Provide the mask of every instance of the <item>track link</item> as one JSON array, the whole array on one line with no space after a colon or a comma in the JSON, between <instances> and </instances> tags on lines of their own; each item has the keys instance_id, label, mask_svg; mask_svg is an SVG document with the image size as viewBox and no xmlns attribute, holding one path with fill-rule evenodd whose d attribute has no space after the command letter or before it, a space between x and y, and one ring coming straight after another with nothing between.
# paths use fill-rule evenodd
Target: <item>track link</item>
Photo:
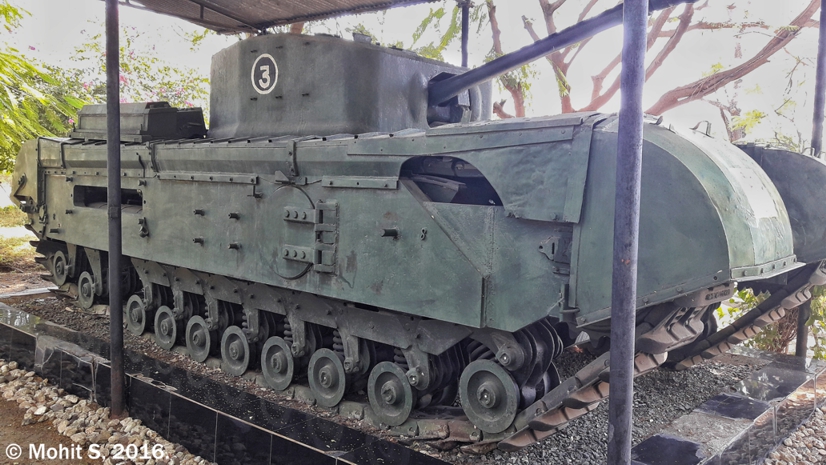
<instances>
[{"instance_id":1,"label":"track link","mask_svg":"<svg viewBox=\"0 0 826 465\"><path fill-rule=\"evenodd\" d=\"M812 287L826 284L826 260L808 270L804 270L791 279L784 288L774 293L767 299L756 307L727 326L703 339L694 342L676 352L680 356L674 358L676 371L683 370L727 352L734 346L760 333L763 328L781 319L788 310L795 308L810 300Z\"/></svg>"}]
</instances>

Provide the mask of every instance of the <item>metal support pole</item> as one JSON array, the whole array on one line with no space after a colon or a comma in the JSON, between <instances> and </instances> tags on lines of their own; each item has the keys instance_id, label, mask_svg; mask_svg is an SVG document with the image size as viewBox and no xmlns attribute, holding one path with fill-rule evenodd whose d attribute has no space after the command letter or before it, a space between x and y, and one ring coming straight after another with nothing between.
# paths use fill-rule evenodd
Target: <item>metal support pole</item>
<instances>
[{"instance_id":1,"label":"metal support pole","mask_svg":"<svg viewBox=\"0 0 826 465\"><path fill-rule=\"evenodd\" d=\"M462 16L461 17L462 22L461 41L462 67L468 67L468 46L469 24L469 12L470 0L462 0L460 4Z\"/></svg>"},{"instance_id":2,"label":"metal support pole","mask_svg":"<svg viewBox=\"0 0 826 465\"><path fill-rule=\"evenodd\" d=\"M808 327L806 324L811 314L811 299L798 307L798 315L796 343L795 356L806 358L808 347L808 335L809 337Z\"/></svg>"},{"instance_id":3,"label":"metal support pole","mask_svg":"<svg viewBox=\"0 0 826 465\"><path fill-rule=\"evenodd\" d=\"M817 157L821 157L824 117L824 107L826 107L826 26L823 25L826 20L826 8L821 6L818 49L815 89L813 128L812 142L813 156Z\"/></svg>"},{"instance_id":4,"label":"metal support pole","mask_svg":"<svg viewBox=\"0 0 826 465\"><path fill-rule=\"evenodd\" d=\"M112 419L124 417L124 371L123 348L123 320L121 286L122 231L121 216L121 179L120 136L119 43L118 0L106 0L106 59L107 81L107 160L108 192L107 201L109 242L108 247L108 288L110 315L111 404L110 409Z\"/></svg>"},{"instance_id":5,"label":"metal support pole","mask_svg":"<svg viewBox=\"0 0 826 465\"><path fill-rule=\"evenodd\" d=\"M623 14L624 41L622 55L621 84L621 105L619 115L614 226L611 329L608 447L607 462L612 465L630 464L634 367L635 323L638 247L643 125L642 99L644 83L648 0L625 0Z\"/></svg>"}]
</instances>

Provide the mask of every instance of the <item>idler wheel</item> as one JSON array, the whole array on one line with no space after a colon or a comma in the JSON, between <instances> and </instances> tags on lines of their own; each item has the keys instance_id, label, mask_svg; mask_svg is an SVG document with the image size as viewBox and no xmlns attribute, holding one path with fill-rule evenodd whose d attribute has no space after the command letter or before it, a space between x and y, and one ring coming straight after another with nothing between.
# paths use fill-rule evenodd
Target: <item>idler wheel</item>
<instances>
[{"instance_id":1,"label":"idler wheel","mask_svg":"<svg viewBox=\"0 0 826 465\"><path fill-rule=\"evenodd\" d=\"M404 370L396 364L385 360L376 365L371 372L368 382L368 398L373 411L382 423L392 426L398 426L406 421L413 409L417 391L413 390L408 381Z\"/></svg>"},{"instance_id":2,"label":"idler wheel","mask_svg":"<svg viewBox=\"0 0 826 465\"><path fill-rule=\"evenodd\" d=\"M139 336L149 329L151 330L152 320L150 316L148 315L142 298L137 295L132 295L128 300L124 309L124 320L126 323L126 329L132 334Z\"/></svg>"},{"instance_id":3,"label":"idler wheel","mask_svg":"<svg viewBox=\"0 0 826 465\"><path fill-rule=\"evenodd\" d=\"M95 286L94 281L90 273L85 271L79 276L78 283L78 304L84 309L91 309L95 302Z\"/></svg>"},{"instance_id":4,"label":"idler wheel","mask_svg":"<svg viewBox=\"0 0 826 465\"><path fill-rule=\"evenodd\" d=\"M62 251L56 251L52 258L52 267L53 281L57 286L61 286L66 283L68 276L68 262L65 255Z\"/></svg>"},{"instance_id":5,"label":"idler wheel","mask_svg":"<svg viewBox=\"0 0 826 465\"><path fill-rule=\"evenodd\" d=\"M206 322L202 316L196 315L189 319L185 333L185 340L188 352L191 358L197 362L203 362L208 358L211 353L214 353L218 343L217 331L210 331Z\"/></svg>"},{"instance_id":6,"label":"idler wheel","mask_svg":"<svg viewBox=\"0 0 826 465\"><path fill-rule=\"evenodd\" d=\"M470 363L462 373L459 385L460 402L465 413L472 423L484 432L494 434L502 432L510 426L516 415L519 402L519 388L507 370L491 360L477 360Z\"/></svg>"},{"instance_id":7,"label":"idler wheel","mask_svg":"<svg viewBox=\"0 0 826 465\"><path fill-rule=\"evenodd\" d=\"M278 391L283 391L291 384L294 375L295 363L292 355L290 346L282 337L270 337L263 346L261 358L261 365L264 379L271 388Z\"/></svg>"},{"instance_id":8,"label":"idler wheel","mask_svg":"<svg viewBox=\"0 0 826 465\"><path fill-rule=\"evenodd\" d=\"M322 406L327 407L333 407L341 401L345 392L346 382L345 373L343 363L343 355L326 348L322 348L314 352L309 362L308 375L310 387L315 396L317 403Z\"/></svg>"},{"instance_id":9,"label":"idler wheel","mask_svg":"<svg viewBox=\"0 0 826 465\"><path fill-rule=\"evenodd\" d=\"M248 368L251 363L251 350L246 336L238 326L230 326L224 332L221 341L222 370L229 374L236 376L242 375Z\"/></svg>"},{"instance_id":10,"label":"idler wheel","mask_svg":"<svg viewBox=\"0 0 826 465\"><path fill-rule=\"evenodd\" d=\"M171 350L177 339L178 331L177 324L172 311L168 306L161 306L157 311L155 316L154 325L156 343L162 348L166 350Z\"/></svg>"}]
</instances>

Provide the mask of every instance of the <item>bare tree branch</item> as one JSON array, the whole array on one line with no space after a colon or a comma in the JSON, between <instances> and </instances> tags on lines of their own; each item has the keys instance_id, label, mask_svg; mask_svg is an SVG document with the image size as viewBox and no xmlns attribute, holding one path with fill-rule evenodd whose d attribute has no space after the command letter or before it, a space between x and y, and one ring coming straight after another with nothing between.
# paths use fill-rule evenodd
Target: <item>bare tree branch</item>
<instances>
[{"instance_id":1,"label":"bare tree branch","mask_svg":"<svg viewBox=\"0 0 826 465\"><path fill-rule=\"evenodd\" d=\"M571 62L579 52L591 40L590 36L577 44L573 44L560 51L561 56L563 61L566 60L571 51L576 50L576 51L571 59ZM598 1L599 0L589 0L589 1L580 13L578 17L577 22L583 21L593 8Z\"/></svg>"},{"instance_id":2,"label":"bare tree branch","mask_svg":"<svg viewBox=\"0 0 826 465\"><path fill-rule=\"evenodd\" d=\"M497 115L500 119L504 119L513 118L514 116L506 112L503 107L506 100L503 100L499 102L494 102L493 107L493 113Z\"/></svg>"},{"instance_id":3,"label":"bare tree branch","mask_svg":"<svg viewBox=\"0 0 826 465\"><path fill-rule=\"evenodd\" d=\"M525 105L524 88L521 82L513 82L514 80L507 79L507 74L499 77L499 81L511 95L513 100L515 116L520 117L525 116ZM489 21L491 26L494 52L498 55L503 55L501 43L501 30L499 29L498 22L496 15L496 7L493 0L486 0L488 11ZM565 0L558 0L557 3L562 2L563 4Z\"/></svg>"},{"instance_id":4,"label":"bare tree branch","mask_svg":"<svg viewBox=\"0 0 826 465\"><path fill-rule=\"evenodd\" d=\"M710 22L700 21L689 26L688 31L701 30L737 29L741 31L748 29L758 29L769 30L770 26L762 21L756 22L746 22L742 23L734 22ZM659 33L659 37L672 37L677 31L677 29L663 30ZM805 25L802 27L818 27L820 22L811 20L810 23L818 23L817 25L813 24L813 26ZM696 12L698 8L695 7Z\"/></svg>"},{"instance_id":5,"label":"bare tree branch","mask_svg":"<svg viewBox=\"0 0 826 465\"><path fill-rule=\"evenodd\" d=\"M551 65L554 71L555 77L560 89L559 94L561 101L561 113L572 113L573 109L570 98L570 86L566 78L569 64L565 63L559 52L554 52L545 56L545 57ZM527 17L523 16L522 18L524 26L533 40L536 41L541 40L535 31L532 23Z\"/></svg>"},{"instance_id":6,"label":"bare tree branch","mask_svg":"<svg viewBox=\"0 0 826 465\"><path fill-rule=\"evenodd\" d=\"M721 118L723 121L727 132L728 140L732 142L742 139L745 135L745 131L741 128L737 129L733 128L731 120L728 116L729 113L734 117L739 117L741 114L741 109L737 106L736 101L737 97L736 96L730 100L728 105L716 100L711 100L703 99L703 101L719 109Z\"/></svg>"},{"instance_id":7,"label":"bare tree branch","mask_svg":"<svg viewBox=\"0 0 826 465\"><path fill-rule=\"evenodd\" d=\"M617 75L608 90L602 93L603 85L604 81L607 77L621 62L621 53L618 53L606 66L602 71L592 77L592 86L591 101L583 110L595 109L600 107L610 100L619 89L619 75ZM660 12L652 25L652 29L649 31L647 41L647 50L650 50L654 44L660 32L668 20L675 7L670 7Z\"/></svg>"},{"instance_id":8,"label":"bare tree branch","mask_svg":"<svg viewBox=\"0 0 826 465\"><path fill-rule=\"evenodd\" d=\"M682 39L684 35L690 28L692 18L694 12L694 8L693 4L686 4L684 11L679 17L679 22L674 35L667 41L665 46L658 53L649 65L646 71L645 78L646 81L660 68L665 60L673 51Z\"/></svg>"},{"instance_id":9,"label":"bare tree branch","mask_svg":"<svg viewBox=\"0 0 826 465\"><path fill-rule=\"evenodd\" d=\"M650 114L659 115L677 106L700 99L718 90L727 84L741 78L766 63L771 56L784 47L797 36L801 29L811 18L820 6L820 0L811 0L808 6L790 23L790 27L785 27L778 30L775 35L758 53L741 65L707 76L688 84L678 87L667 92L651 107L646 111Z\"/></svg>"}]
</instances>

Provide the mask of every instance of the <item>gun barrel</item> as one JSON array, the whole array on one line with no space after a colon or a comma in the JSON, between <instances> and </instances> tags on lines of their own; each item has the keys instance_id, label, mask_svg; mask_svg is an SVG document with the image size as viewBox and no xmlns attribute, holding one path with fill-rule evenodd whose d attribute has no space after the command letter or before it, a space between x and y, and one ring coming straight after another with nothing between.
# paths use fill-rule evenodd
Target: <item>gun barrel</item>
<instances>
[{"instance_id":1,"label":"gun barrel","mask_svg":"<svg viewBox=\"0 0 826 465\"><path fill-rule=\"evenodd\" d=\"M479 67L441 81L431 83L429 87L428 102L430 106L436 106L446 102L463 91L503 74L560 49L583 40L622 23L624 5L620 4L598 15L583 21L511 53L501 56ZM661 10L682 3L693 3L698 0L650 0L649 11Z\"/></svg>"}]
</instances>

